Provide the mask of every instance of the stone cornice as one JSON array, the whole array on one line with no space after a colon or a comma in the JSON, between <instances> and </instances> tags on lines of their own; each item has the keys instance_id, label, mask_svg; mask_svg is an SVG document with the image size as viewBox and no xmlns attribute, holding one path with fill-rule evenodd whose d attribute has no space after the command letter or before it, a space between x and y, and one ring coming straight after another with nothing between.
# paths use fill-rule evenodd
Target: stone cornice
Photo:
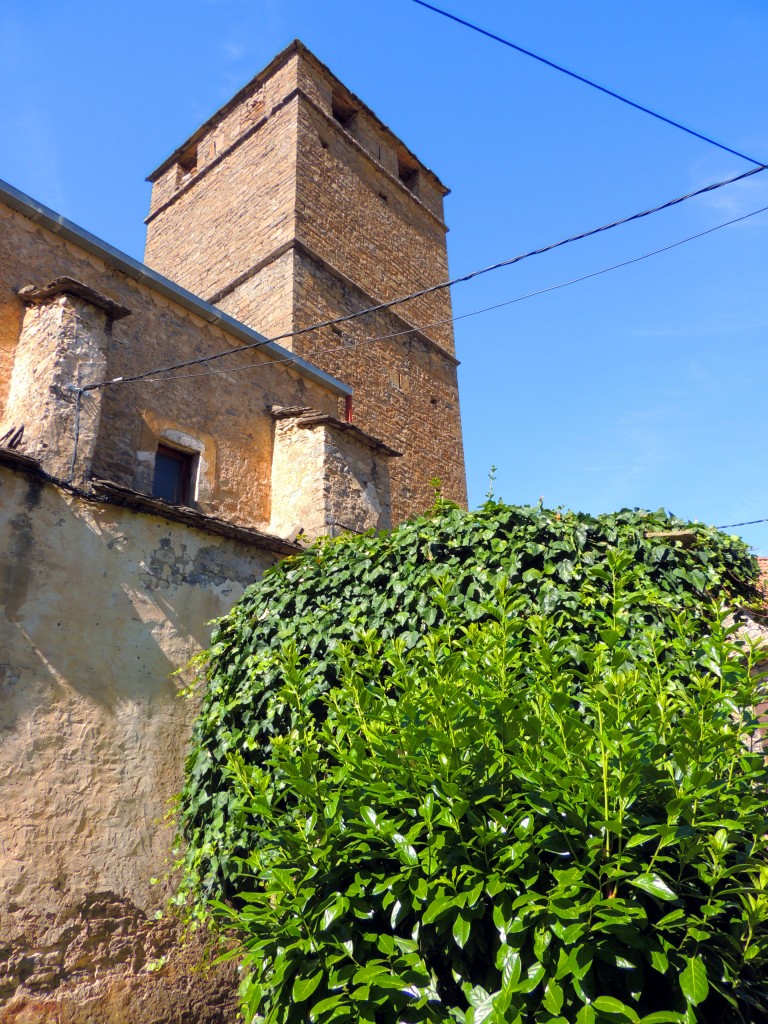
<instances>
[{"instance_id":1,"label":"stone cornice","mask_svg":"<svg viewBox=\"0 0 768 1024\"><path fill-rule=\"evenodd\" d=\"M131 312L128 308L97 292L88 286L69 277L60 277L45 286L38 287L30 284L19 289L17 294L26 304L43 304L62 295L67 295L79 298L91 305L102 310L110 320L118 320L129 316Z\"/></svg>"},{"instance_id":2,"label":"stone cornice","mask_svg":"<svg viewBox=\"0 0 768 1024\"><path fill-rule=\"evenodd\" d=\"M294 39L285 49L275 56L271 62L247 83L228 101L213 114L147 177L147 181L153 182L181 157L190 144L198 141L259 87L285 65L291 57L297 54L303 57L344 92L377 126L386 135L398 146L402 148L435 183L444 196L450 192L435 173L420 160L384 122L376 115L374 111L340 81L325 63L321 62L299 39Z\"/></svg>"},{"instance_id":3,"label":"stone cornice","mask_svg":"<svg viewBox=\"0 0 768 1024\"><path fill-rule=\"evenodd\" d=\"M328 272L347 287L354 289L368 306L375 306L381 301L374 298L358 284L318 254L300 239L293 239L276 247L273 251L236 277L232 282L216 292L207 300L212 306L217 304L266 267L289 251L294 250L310 259L319 267ZM398 320L403 326L403 333L420 342L455 366L460 365L460 361L440 344L406 321L393 307L385 311Z\"/></svg>"},{"instance_id":4,"label":"stone cornice","mask_svg":"<svg viewBox=\"0 0 768 1024\"><path fill-rule=\"evenodd\" d=\"M272 417L276 420L292 419L297 427L304 428L313 428L319 426L325 426L329 429L348 434L361 444L385 457L402 457L402 453L392 448L380 439L364 431L355 425L332 416L307 407L290 407L274 406L270 409Z\"/></svg>"}]
</instances>

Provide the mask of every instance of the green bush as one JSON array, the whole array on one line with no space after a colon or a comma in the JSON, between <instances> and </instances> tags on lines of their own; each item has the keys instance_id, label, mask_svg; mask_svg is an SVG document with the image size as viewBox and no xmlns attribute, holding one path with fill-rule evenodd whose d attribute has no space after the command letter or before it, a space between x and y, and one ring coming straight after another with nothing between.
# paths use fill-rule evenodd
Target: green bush
<instances>
[{"instance_id":1,"label":"green bush","mask_svg":"<svg viewBox=\"0 0 768 1024\"><path fill-rule=\"evenodd\" d=\"M768 954L765 848L766 781L763 757L749 751L755 693L750 651L732 642L712 596L747 596L755 566L735 540L698 527L690 549L645 534L683 526L661 515L625 512L596 519L490 504L478 514L446 509L384 537L365 537L328 544L280 567L250 592L214 635L204 700L181 804L181 826L188 845L183 896L219 918L242 942L246 1015L276 1022L521 1021L760 1021L768 1019L768 1000L761 979Z\"/></svg>"}]
</instances>

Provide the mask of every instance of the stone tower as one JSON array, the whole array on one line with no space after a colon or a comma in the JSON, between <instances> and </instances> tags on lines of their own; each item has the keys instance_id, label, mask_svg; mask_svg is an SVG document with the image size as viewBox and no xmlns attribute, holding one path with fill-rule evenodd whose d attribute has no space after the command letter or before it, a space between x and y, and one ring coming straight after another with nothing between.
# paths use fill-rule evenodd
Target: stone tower
<instances>
[{"instance_id":1,"label":"stone tower","mask_svg":"<svg viewBox=\"0 0 768 1024\"><path fill-rule=\"evenodd\" d=\"M412 293L448 278L443 199L448 190L385 125L297 40L292 43L167 159L149 178L153 185L145 261L160 272L271 339ZM387 310L283 340L282 344L354 387L354 422L404 455L392 463L392 512L395 523L424 510L435 499L430 479L441 478L444 496L465 505L466 492L450 296L445 289Z\"/></svg>"}]
</instances>

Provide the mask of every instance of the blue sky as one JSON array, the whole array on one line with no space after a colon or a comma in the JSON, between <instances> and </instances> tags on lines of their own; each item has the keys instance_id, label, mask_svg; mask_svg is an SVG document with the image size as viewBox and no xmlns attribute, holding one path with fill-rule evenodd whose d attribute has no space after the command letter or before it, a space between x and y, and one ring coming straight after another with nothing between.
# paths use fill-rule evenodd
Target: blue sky
<instances>
[{"instance_id":1,"label":"blue sky","mask_svg":"<svg viewBox=\"0 0 768 1024\"><path fill-rule=\"evenodd\" d=\"M403 0L247 0L137 0L124 4L6 0L0 9L0 176L135 257L142 258L149 191L144 177L292 38L299 37L453 189L446 204L451 272L456 275L578 232L748 169L749 165ZM456 323L470 503L482 501L491 465L497 466L495 493L511 502L560 505L597 513L624 506L665 507L679 515L717 524L768 517L768 481L764 467L766 424L765 340L768 335L767 213L628 268ZM758 159L768 160L768 7L763 0L646 0L641 4L556 0L532 3L444 0L444 6ZM454 288L454 313L462 314L620 262L768 204L768 173L625 227ZM758 553L768 553L768 523L738 530Z\"/></svg>"}]
</instances>

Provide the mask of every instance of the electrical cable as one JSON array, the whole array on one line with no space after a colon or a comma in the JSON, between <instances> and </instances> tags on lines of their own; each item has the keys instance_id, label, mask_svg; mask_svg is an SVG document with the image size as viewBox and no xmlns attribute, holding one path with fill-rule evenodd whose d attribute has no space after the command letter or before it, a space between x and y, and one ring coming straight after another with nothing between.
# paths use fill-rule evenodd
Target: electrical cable
<instances>
[{"instance_id":1,"label":"electrical cable","mask_svg":"<svg viewBox=\"0 0 768 1024\"><path fill-rule=\"evenodd\" d=\"M738 175L705 186L645 210L579 233L457 277L419 290L411 294L371 306L357 312L313 324L308 327L278 335L273 338L231 348L203 357L182 361L163 367L154 368L143 373L87 385L82 391L91 391L116 384L137 382L160 373L165 373L262 347L266 344L300 336L330 326L347 322L369 314L380 312L401 304L468 281L495 270L510 266L532 257L546 253L574 242L582 240L673 207L691 199L716 190L764 171L768 165L761 165Z\"/></svg>"},{"instance_id":2,"label":"electrical cable","mask_svg":"<svg viewBox=\"0 0 768 1024\"><path fill-rule=\"evenodd\" d=\"M707 143L758 166L762 166L762 162L717 141L622 95L511 41L447 11L422 0L412 0L412 2L521 53L541 63L659 120Z\"/></svg>"},{"instance_id":3,"label":"electrical cable","mask_svg":"<svg viewBox=\"0 0 768 1024\"><path fill-rule=\"evenodd\" d=\"M722 229L768 211L768 205L748 213L719 224L656 249L613 265L500 302L472 311L397 332L351 340L351 347L364 343L368 344L389 340L413 333L422 333L432 328L454 322L491 311L579 283L631 265L698 239ZM215 375L223 375L248 369L267 368L276 363L290 364L296 361L291 357L287 359L259 361L219 370L210 370L199 373L178 375L170 377L146 377L139 383L157 383Z\"/></svg>"},{"instance_id":4,"label":"electrical cable","mask_svg":"<svg viewBox=\"0 0 768 1024\"><path fill-rule=\"evenodd\" d=\"M727 524L715 527L715 529L721 530L730 528L756 524L768 522L768 518L763 518L763 519Z\"/></svg>"},{"instance_id":5,"label":"electrical cable","mask_svg":"<svg viewBox=\"0 0 768 1024\"><path fill-rule=\"evenodd\" d=\"M147 384L154 383L166 383L172 381L216 375L224 375L242 370L258 368L268 368L276 364L284 364L289 365L296 362L296 356L282 359L268 359L219 370L210 370L199 373L187 374L181 374L170 377L147 377L137 381L123 381L119 379L108 383L143 383Z\"/></svg>"},{"instance_id":6,"label":"electrical cable","mask_svg":"<svg viewBox=\"0 0 768 1024\"><path fill-rule=\"evenodd\" d=\"M633 264L670 250L734 224L768 211L768 205L740 216L641 255L569 280L552 285L470 312L390 334L361 339L360 342L373 342L390 339L413 333L422 333L429 329L497 309L581 282Z\"/></svg>"}]
</instances>

